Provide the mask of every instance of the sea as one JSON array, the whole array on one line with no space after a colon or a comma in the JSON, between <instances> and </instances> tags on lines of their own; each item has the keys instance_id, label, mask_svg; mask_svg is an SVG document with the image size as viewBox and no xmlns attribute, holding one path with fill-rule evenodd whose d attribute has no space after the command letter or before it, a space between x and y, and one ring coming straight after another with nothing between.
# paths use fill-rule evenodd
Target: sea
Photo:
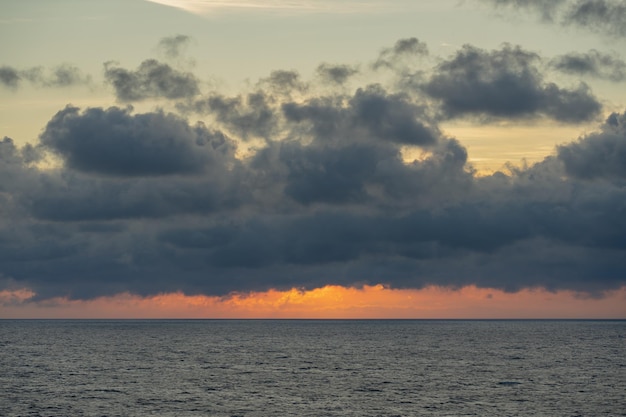
<instances>
[{"instance_id":1,"label":"sea","mask_svg":"<svg viewBox=\"0 0 626 417\"><path fill-rule=\"evenodd\" d=\"M524 320L87 320L0 320L0 416L393 416L626 416L626 321Z\"/></svg>"}]
</instances>

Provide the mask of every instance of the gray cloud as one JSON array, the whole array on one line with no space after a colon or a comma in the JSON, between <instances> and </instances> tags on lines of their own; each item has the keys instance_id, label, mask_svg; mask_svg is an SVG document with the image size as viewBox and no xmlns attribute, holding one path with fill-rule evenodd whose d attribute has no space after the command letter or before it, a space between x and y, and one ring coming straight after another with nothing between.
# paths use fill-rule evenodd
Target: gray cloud
<instances>
[{"instance_id":1,"label":"gray cloud","mask_svg":"<svg viewBox=\"0 0 626 417\"><path fill-rule=\"evenodd\" d=\"M355 285L382 282L397 288L418 288L431 284L457 286L470 284L511 290L533 287L599 292L624 285L626 230L623 202L626 198L617 150L598 160L590 144L597 141L602 148L610 136L624 141L624 115L612 115L596 134L560 148L558 157L510 173L477 178L467 166L467 151L455 140L438 137L425 158L408 164L402 160L397 143L358 133L372 127L355 125L357 118L341 131L349 140L331 139L314 131L302 131L296 122L288 140L270 142L250 159L237 161L229 152L222 157L232 162L192 176L173 175L154 177L149 169L142 176L114 177L65 169L44 172L26 165L24 153L6 139L0 146L5 174L14 176L0 191L0 197L9 194L15 209L8 209L11 221L0 223L0 271L18 283L32 287L42 298L63 295L82 299L125 291L141 294L180 290L190 293L216 294L272 288L311 288L327 284ZM165 127L183 124L182 120L159 113L134 116L118 109L79 112L70 108L54 117L55 134L72 138L76 131L91 132L84 124L115 116L124 122L114 122L118 129L129 123L156 124L181 142L189 141L189 131ZM589 156L587 164L613 166L592 181L574 174L565 157L563 150ZM136 149L150 155L154 146L143 144ZM377 96L394 97L378 89Z\"/></svg>"},{"instance_id":2,"label":"gray cloud","mask_svg":"<svg viewBox=\"0 0 626 417\"><path fill-rule=\"evenodd\" d=\"M551 60L551 65L556 69L564 73L582 76L586 75L615 82L620 82L626 80L626 62L613 55L605 54L595 50L590 50L589 52L583 53L576 53L574 52L558 56Z\"/></svg>"},{"instance_id":3,"label":"gray cloud","mask_svg":"<svg viewBox=\"0 0 626 417\"><path fill-rule=\"evenodd\" d=\"M112 62L104 63L106 81L114 87L117 99L122 102L140 101L151 98L163 98L172 99L191 98L199 93L199 82L192 73L179 71L166 64L153 59L143 61L135 71L125 69Z\"/></svg>"},{"instance_id":4,"label":"gray cloud","mask_svg":"<svg viewBox=\"0 0 626 417\"><path fill-rule=\"evenodd\" d=\"M64 172L60 175L48 174L30 182L32 188L21 195L20 202L36 218L42 221L67 222L81 222L88 226L94 222L128 220L138 222L142 219L166 219L174 216L203 215L237 208L245 198L245 189L233 181L236 175L225 171L215 171L213 175L202 178L172 177L166 180L162 177L156 178L99 178L75 172Z\"/></svg>"},{"instance_id":5,"label":"gray cloud","mask_svg":"<svg viewBox=\"0 0 626 417\"><path fill-rule=\"evenodd\" d=\"M33 85L40 87L67 87L77 85L85 85L91 83L91 77L84 75L80 69L74 66L67 64L63 64L47 70L42 67L35 67L28 69L20 70L7 66L0 67L0 83L7 87L15 89L24 81L27 81Z\"/></svg>"},{"instance_id":6,"label":"gray cloud","mask_svg":"<svg viewBox=\"0 0 626 417\"><path fill-rule=\"evenodd\" d=\"M445 116L451 118L467 115L476 115L515 118L524 118L542 116L565 122L580 122L592 120L600 113L601 105L584 83L576 89L563 89L553 83L545 83L538 67L541 58L536 54L505 44L500 50L486 51L466 44L454 57L439 64L435 72L422 87L423 91L441 102Z\"/></svg>"},{"instance_id":7,"label":"gray cloud","mask_svg":"<svg viewBox=\"0 0 626 417\"><path fill-rule=\"evenodd\" d=\"M544 20L550 21L554 19L558 9L568 0L483 0L495 5L497 7L512 7L518 9L525 9L539 12Z\"/></svg>"},{"instance_id":8,"label":"gray cloud","mask_svg":"<svg viewBox=\"0 0 626 417\"><path fill-rule=\"evenodd\" d=\"M429 54L427 45L413 36L412 38L406 38L398 40L393 47L383 49L379 55L378 59L372 64L372 69L378 69L382 67L389 68L393 68L403 59L408 57L425 56Z\"/></svg>"},{"instance_id":9,"label":"gray cloud","mask_svg":"<svg viewBox=\"0 0 626 417\"><path fill-rule=\"evenodd\" d=\"M69 106L60 111L50 120L40 137L41 143L44 147L63 157L68 168L105 175L132 176L143 176L200 173L233 158L235 144L218 131L210 131L204 125L189 126L186 121L172 114L156 113L137 115L131 115L128 110L113 107L106 110L95 108L87 109L81 114L79 108Z\"/></svg>"},{"instance_id":10,"label":"gray cloud","mask_svg":"<svg viewBox=\"0 0 626 417\"><path fill-rule=\"evenodd\" d=\"M278 122L275 108L272 105L276 98L261 90L244 96L229 97L216 93L207 98L195 101L192 105L184 104L178 106L185 111L192 111L201 114L213 114L220 123L243 139L247 139L252 136L267 138L275 131Z\"/></svg>"},{"instance_id":11,"label":"gray cloud","mask_svg":"<svg viewBox=\"0 0 626 417\"><path fill-rule=\"evenodd\" d=\"M352 76L358 73L358 69L355 68L348 65L334 65L323 63L325 64L320 64L316 70L323 80L339 85L343 84Z\"/></svg>"},{"instance_id":12,"label":"gray cloud","mask_svg":"<svg viewBox=\"0 0 626 417\"><path fill-rule=\"evenodd\" d=\"M10 222L10 219L13 214L19 214L19 210L15 205L16 202L13 196L19 195L22 191L28 190L32 188L32 184L36 180L38 171L30 164L41 160L41 152L29 144L25 145L20 148L16 146L13 140L8 137L4 137L0 142L0 213L4 214L3 220L0 220L1 225L5 221ZM18 211L10 215L9 213L14 209Z\"/></svg>"},{"instance_id":13,"label":"gray cloud","mask_svg":"<svg viewBox=\"0 0 626 417\"><path fill-rule=\"evenodd\" d=\"M310 123L317 138L322 141L328 142L336 138L347 141L356 138L372 137L384 141L389 141L401 144L426 146L435 144L439 135L439 131L429 118L424 108L411 102L408 97L401 94L390 94L379 86L374 85L363 89L358 89L353 96L347 102L347 106L342 102L330 97L311 100L302 104L291 102L284 103L282 109L287 120L294 123Z\"/></svg>"},{"instance_id":14,"label":"gray cloud","mask_svg":"<svg viewBox=\"0 0 626 417\"><path fill-rule=\"evenodd\" d=\"M77 67L68 65L62 65L53 69L52 75L50 78L43 81L46 85L62 87L67 86L78 84L84 84L89 82L91 78L83 76L81 72Z\"/></svg>"},{"instance_id":15,"label":"gray cloud","mask_svg":"<svg viewBox=\"0 0 626 417\"><path fill-rule=\"evenodd\" d=\"M300 75L297 71L287 70L275 70L270 73L270 76L263 79L259 82L259 86L262 87L266 86L274 93L285 95L289 95L293 92L304 92L308 89L308 85L302 81Z\"/></svg>"},{"instance_id":16,"label":"gray cloud","mask_svg":"<svg viewBox=\"0 0 626 417\"><path fill-rule=\"evenodd\" d=\"M158 47L161 52L169 59L175 59L180 58L183 54L185 49L189 44L191 42L191 38L189 36L185 35L178 34L178 35L162 38L159 42Z\"/></svg>"},{"instance_id":17,"label":"gray cloud","mask_svg":"<svg viewBox=\"0 0 626 417\"><path fill-rule=\"evenodd\" d=\"M579 0L573 3L565 13L564 19L564 23L587 28L598 32L607 33L614 36L622 37L626 36L626 3L622 0Z\"/></svg>"},{"instance_id":18,"label":"gray cloud","mask_svg":"<svg viewBox=\"0 0 626 417\"><path fill-rule=\"evenodd\" d=\"M438 102L449 117L471 115L511 118L545 116L561 121L582 121L598 113L597 102L585 86L567 90L543 80L538 55L510 46L491 52L468 46L438 67L422 88L434 98L423 102L419 89L405 93L378 85L363 86L348 94L344 85L318 96L295 71L276 71L260 82L252 93L230 96L217 92L178 104L180 109L208 116L205 126L162 111L134 113L132 109L66 107L52 117L35 144L19 147L8 137L0 141L0 271L14 285L31 287L41 299L58 296L84 299L126 292L144 295L172 291L216 295L274 288L313 288L328 284L355 285L382 283L397 288L476 285L514 291L524 288L568 289L596 293L626 285L625 151L626 114L612 114L597 130L576 141L562 145L540 163L486 176L476 176L462 141L446 136L437 123ZM167 97L161 89L130 81L130 95ZM235 143L250 138L264 138L244 157L237 154ZM58 168L40 168L36 162L48 151L61 158ZM421 157L410 162L402 158L407 146Z\"/></svg>"},{"instance_id":19,"label":"gray cloud","mask_svg":"<svg viewBox=\"0 0 626 417\"><path fill-rule=\"evenodd\" d=\"M0 142L0 175L0 193L6 192L10 191L13 187L14 182L18 181L20 177L21 171L25 163L23 156L20 154L20 150L16 147L13 140L8 137L4 137Z\"/></svg>"},{"instance_id":20,"label":"gray cloud","mask_svg":"<svg viewBox=\"0 0 626 417\"><path fill-rule=\"evenodd\" d=\"M564 26L575 26L611 36L620 37L626 36L626 3L622 0L504 0L481 0L485 2L490 3L498 7L509 7L519 9L524 9L538 13L544 21L557 22Z\"/></svg>"},{"instance_id":21,"label":"gray cloud","mask_svg":"<svg viewBox=\"0 0 626 417\"><path fill-rule=\"evenodd\" d=\"M16 88L18 85L21 78L17 70L11 67L7 66L2 66L0 69L0 83L7 87Z\"/></svg>"},{"instance_id":22,"label":"gray cloud","mask_svg":"<svg viewBox=\"0 0 626 417\"><path fill-rule=\"evenodd\" d=\"M465 203L443 208L436 211L420 209L391 217L387 213L371 214L346 209L318 210L309 214L250 220L236 225L227 226L221 225L205 229L172 229L162 236L176 247L206 249L217 265L231 268L265 266L278 263L308 265L320 265L359 260L368 256L381 257L393 265L390 257L399 257L418 266L421 262L458 261L457 257L476 256L486 259L513 246L543 239L551 239L553 244L581 245L589 248L625 250L626 240L616 231L609 231L605 220L598 216L589 217L589 213L581 206L588 201L584 198L573 198L567 208L560 210L548 202L525 204L483 202L479 203ZM605 212L622 231L625 223L617 217L621 210L612 210ZM469 284L465 277L449 277L447 283L457 280ZM611 195L612 199L623 197L624 191ZM408 276L400 279L406 284L413 278ZM263 248L260 252L268 255L259 257L259 251L251 248ZM623 278L614 275L613 280L618 281ZM559 276L561 280L567 280L567 276ZM502 275L502 281L511 279ZM426 278L421 282L428 283L430 279ZM525 286L521 279L519 287ZM518 275L512 281L520 279Z\"/></svg>"},{"instance_id":23,"label":"gray cloud","mask_svg":"<svg viewBox=\"0 0 626 417\"><path fill-rule=\"evenodd\" d=\"M390 149L366 145L354 145L340 148L326 147L305 147L295 144L287 144L280 147L278 159L282 166L287 168L287 182L285 188L285 193L299 203L308 204L319 202L336 204L365 202L370 199L366 190L366 184L376 182L377 164L386 159L397 160L397 153Z\"/></svg>"},{"instance_id":24,"label":"gray cloud","mask_svg":"<svg viewBox=\"0 0 626 417\"><path fill-rule=\"evenodd\" d=\"M626 113L620 114L612 113L606 121L599 132L595 132L579 139L578 141L564 145L558 146L558 158L564 163L567 174L577 178L590 180L600 178L626 180Z\"/></svg>"}]
</instances>

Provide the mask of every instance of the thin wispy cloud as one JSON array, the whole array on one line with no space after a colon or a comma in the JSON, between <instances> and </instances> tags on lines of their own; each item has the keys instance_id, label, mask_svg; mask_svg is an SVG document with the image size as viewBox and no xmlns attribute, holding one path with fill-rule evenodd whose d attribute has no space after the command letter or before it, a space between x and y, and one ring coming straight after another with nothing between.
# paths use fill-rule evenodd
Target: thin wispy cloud
<instances>
[{"instance_id":1,"label":"thin wispy cloud","mask_svg":"<svg viewBox=\"0 0 626 417\"><path fill-rule=\"evenodd\" d=\"M509 8L520 10L527 10L539 14L545 22L557 22L563 26L574 26L617 38L622 38L626 36L626 0L501 0L481 0L485 2L490 3L496 7Z\"/></svg>"},{"instance_id":2,"label":"thin wispy cloud","mask_svg":"<svg viewBox=\"0 0 626 417\"><path fill-rule=\"evenodd\" d=\"M283 0L249 1L193 0L145 0L147 1L181 9L194 14L203 15L208 15L219 12L239 10L242 11L246 10L295 13L337 13L379 11L389 9L390 5L380 1L366 2L350 0L344 1L320 0L316 1L308 0Z\"/></svg>"}]
</instances>

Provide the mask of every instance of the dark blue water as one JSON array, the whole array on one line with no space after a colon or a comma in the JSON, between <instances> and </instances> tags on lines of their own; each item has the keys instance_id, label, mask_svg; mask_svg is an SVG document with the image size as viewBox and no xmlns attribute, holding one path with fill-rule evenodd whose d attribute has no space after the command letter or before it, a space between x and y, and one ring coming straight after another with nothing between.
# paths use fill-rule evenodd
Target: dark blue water
<instances>
[{"instance_id":1,"label":"dark blue water","mask_svg":"<svg viewBox=\"0 0 626 417\"><path fill-rule=\"evenodd\" d=\"M0 416L426 416L626 416L626 321L208 321L32 321L0 320Z\"/></svg>"}]
</instances>

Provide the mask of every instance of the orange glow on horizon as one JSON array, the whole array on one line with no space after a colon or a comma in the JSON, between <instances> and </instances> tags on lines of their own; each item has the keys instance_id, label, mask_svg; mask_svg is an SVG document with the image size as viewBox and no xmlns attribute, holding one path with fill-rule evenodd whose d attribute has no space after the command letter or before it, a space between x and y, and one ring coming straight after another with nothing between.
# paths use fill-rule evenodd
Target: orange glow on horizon
<instances>
[{"instance_id":1,"label":"orange glow on horizon","mask_svg":"<svg viewBox=\"0 0 626 417\"><path fill-rule=\"evenodd\" d=\"M352 288L331 285L307 291L295 289L284 291L275 290L242 294L234 294L224 297L172 293L143 297L126 293L89 300L71 300L63 298L35 302L31 300L36 293L26 289L0 291L0 318L280 318L345 319L376 318L386 319L397 318L443 318L626 318L626 287L608 293L602 298L584 297L571 291L550 292L543 290L524 290L514 293L507 293L500 290L479 288L470 286L455 290L439 287L428 287L420 290L408 289L392 289L379 285Z\"/></svg>"}]
</instances>

